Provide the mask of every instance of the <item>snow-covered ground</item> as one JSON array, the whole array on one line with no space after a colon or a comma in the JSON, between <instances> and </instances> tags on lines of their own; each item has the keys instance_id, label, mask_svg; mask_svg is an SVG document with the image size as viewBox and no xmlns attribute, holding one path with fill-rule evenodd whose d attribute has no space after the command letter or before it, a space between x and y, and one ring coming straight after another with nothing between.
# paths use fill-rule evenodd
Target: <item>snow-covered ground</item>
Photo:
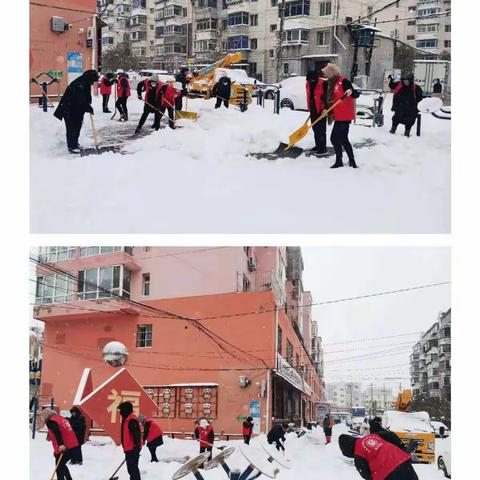
<instances>
[{"instance_id":1,"label":"snow-covered ground","mask_svg":"<svg viewBox=\"0 0 480 480\"><path fill-rule=\"evenodd\" d=\"M292 470L287 470L275 464L281 471L276 478L280 480L318 479L339 480L357 480L362 479L353 465L353 460L343 457L338 447L338 436L342 433L346 433L346 426L338 425L334 427L333 442L325 446L325 439L320 427L307 436L297 438L295 434L287 434L286 453L293 463ZM80 466L75 465L70 467L73 480L107 480L124 458L121 447L117 447L107 438L93 437L93 444L86 444L83 448L84 465ZM45 440L45 434L40 434L35 441L31 441L30 459L31 471L31 480L42 480L50 476L54 468L51 444ZM170 480L173 473L182 465L178 462L151 464L148 450L144 448L140 460L140 469L143 480ZM194 456L198 453L198 443L191 440L183 440L166 438L163 446L157 449L159 460L187 455ZM414 465L420 480L440 480L444 478L442 472L438 470L435 464L428 465ZM237 449L226 462L232 468L243 470L248 464ZM202 472L205 480L223 480L227 478L221 467ZM119 480L129 480L125 466L119 471ZM238 446L241 441L222 442L218 441L218 445ZM262 451L256 438L250 444ZM194 476L190 473L185 479L193 480ZM102 439L108 443L103 445Z\"/></svg>"},{"instance_id":2,"label":"snow-covered ground","mask_svg":"<svg viewBox=\"0 0 480 480\"><path fill-rule=\"evenodd\" d=\"M234 108L213 110L213 100L189 100L189 109L201 113L198 122L180 121L184 128L173 131L167 128L129 143L126 155L110 153L80 157L66 153L64 124L52 116L53 108L47 114L35 106L31 107L31 228L34 233L371 233L448 233L450 229L450 122L424 114L422 137L404 138L402 125L395 136L388 133L391 115L388 95L385 110L385 127L377 128L351 125L351 141L358 142L370 137L377 145L356 151L358 170L347 168L330 170L333 159L302 156L296 159L260 160L246 155L253 152L271 152L304 122L307 113L283 109L281 115L272 114L270 109L252 105L245 114ZM114 141L115 131L134 131L143 104L133 96L129 99L130 121L126 125L110 119L110 115L101 113L100 98L94 98L97 127L106 144ZM80 140L82 147L92 146L90 122L86 116ZM298 145L308 149L314 145L312 131ZM143 128L150 128L153 117Z\"/></svg>"}]
</instances>

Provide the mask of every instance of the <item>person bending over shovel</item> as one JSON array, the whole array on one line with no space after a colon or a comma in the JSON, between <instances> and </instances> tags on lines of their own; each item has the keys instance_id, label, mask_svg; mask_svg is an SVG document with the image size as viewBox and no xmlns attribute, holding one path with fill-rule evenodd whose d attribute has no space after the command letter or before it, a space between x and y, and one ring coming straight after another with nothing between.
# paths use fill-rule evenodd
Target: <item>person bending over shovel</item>
<instances>
[{"instance_id":1,"label":"person bending over shovel","mask_svg":"<svg viewBox=\"0 0 480 480\"><path fill-rule=\"evenodd\" d=\"M175 129L175 101L177 97L180 93L182 88L181 83L175 82L174 84L168 83L163 85L160 90L160 94L162 95L160 103L160 112L162 116L166 110L168 110L169 122L169 126L171 129Z\"/></svg>"},{"instance_id":2,"label":"person bending over shovel","mask_svg":"<svg viewBox=\"0 0 480 480\"><path fill-rule=\"evenodd\" d=\"M209 423L207 419L203 418L199 422L198 432L199 436L200 447L199 454L203 453L207 451L211 453L209 459L210 460L212 456L212 450L214 442L214 433L213 426Z\"/></svg>"},{"instance_id":3,"label":"person bending over shovel","mask_svg":"<svg viewBox=\"0 0 480 480\"><path fill-rule=\"evenodd\" d=\"M57 480L73 480L67 466L67 462L71 459L71 451L79 445L75 434L68 420L50 408L46 408L41 411L41 416L47 426L48 432L47 440L51 441L53 446L57 476Z\"/></svg>"},{"instance_id":4,"label":"person bending over shovel","mask_svg":"<svg viewBox=\"0 0 480 480\"><path fill-rule=\"evenodd\" d=\"M284 443L286 439L285 438L285 434L288 429L288 424L284 423L273 426L267 435L267 440L269 444L275 443L277 450L281 450L285 451Z\"/></svg>"},{"instance_id":5,"label":"person bending over shovel","mask_svg":"<svg viewBox=\"0 0 480 480\"><path fill-rule=\"evenodd\" d=\"M360 96L359 92L354 89L352 83L341 74L339 67L335 64L329 63L322 71L328 80L327 91L327 104L330 108L336 101L343 99L332 111L334 123L330 138L332 144L335 150L336 160L334 164L329 168L336 168L343 167L342 152L342 147L344 148L349 160L349 166L356 169L357 167L354 157L353 149L348 137L350 124L355 118L355 104L354 99ZM325 109L320 116L324 117L328 116Z\"/></svg>"},{"instance_id":6,"label":"person bending over shovel","mask_svg":"<svg viewBox=\"0 0 480 480\"><path fill-rule=\"evenodd\" d=\"M160 128L160 121L161 117L160 110L161 89L163 84L159 80L158 75L154 74L150 78L140 82L137 87L137 93L138 99L144 101L144 109L135 132L139 134L150 113L154 113L154 122L152 126L157 132ZM145 93L144 100L142 97L143 90Z\"/></svg>"},{"instance_id":7,"label":"person bending over shovel","mask_svg":"<svg viewBox=\"0 0 480 480\"><path fill-rule=\"evenodd\" d=\"M418 480L418 477L411 464L411 455L394 445L385 440L377 434L370 434L361 438L356 438L350 435L342 434L339 438L339 446L344 456L354 459L354 464L361 477L367 480Z\"/></svg>"},{"instance_id":8,"label":"person bending over shovel","mask_svg":"<svg viewBox=\"0 0 480 480\"><path fill-rule=\"evenodd\" d=\"M88 70L79 77L71 82L67 87L53 115L61 121L64 120L66 128L66 136L68 151L73 154L80 154L80 148L78 141L82 126L85 113L95 113L90 103L92 103L91 86L100 79L97 70Z\"/></svg>"},{"instance_id":9,"label":"person bending over shovel","mask_svg":"<svg viewBox=\"0 0 480 480\"><path fill-rule=\"evenodd\" d=\"M212 90L212 96L216 97L215 110L221 107L222 101L226 108L229 108L229 101L231 93L231 81L229 77L223 75L214 86Z\"/></svg>"},{"instance_id":10,"label":"person bending over shovel","mask_svg":"<svg viewBox=\"0 0 480 480\"><path fill-rule=\"evenodd\" d=\"M151 418L146 418L141 413L138 417L140 422L143 426L143 443L146 443L151 455L151 462L159 462L159 461L156 455L156 451L157 447L163 445L163 433L158 424Z\"/></svg>"}]
</instances>

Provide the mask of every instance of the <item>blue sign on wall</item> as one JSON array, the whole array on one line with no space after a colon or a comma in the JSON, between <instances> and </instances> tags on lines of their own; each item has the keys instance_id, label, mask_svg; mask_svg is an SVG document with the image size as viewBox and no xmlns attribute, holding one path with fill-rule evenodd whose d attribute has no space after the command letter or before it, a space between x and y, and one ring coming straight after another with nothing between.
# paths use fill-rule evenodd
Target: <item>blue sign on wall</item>
<instances>
[{"instance_id":1,"label":"blue sign on wall","mask_svg":"<svg viewBox=\"0 0 480 480\"><path fill-rule=\"evenodd\" d=\"M83 72L83 57L82 53L78 52L67 52L67 65L68 81L69 83L80 76Z\"/></svg>"},{"instance_id":2,"label":"blue sign on wall","mask_svg":"<svg viewBox=\"0 0 480 480\"><path fill-rule=\"evenodd\" d=\"M260 433L261 411L261 403L258 401L252 401L254 400L250 401L250 415L252 418L254 422L254 426L253 431L254 434L258 434Z\"/></svg>"}]
</instances>

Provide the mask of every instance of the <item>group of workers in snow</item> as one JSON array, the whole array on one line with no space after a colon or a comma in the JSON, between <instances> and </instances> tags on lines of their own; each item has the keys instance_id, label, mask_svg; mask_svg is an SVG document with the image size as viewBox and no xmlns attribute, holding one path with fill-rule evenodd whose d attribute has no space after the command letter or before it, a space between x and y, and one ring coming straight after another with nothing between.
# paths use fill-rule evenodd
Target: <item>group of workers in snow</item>
<instances>
[{"instance_id":1,"label":"group of workers in snow","mask_svg":"<svg viewBox=\"0 0 480 480\"><path fill-rule=\"evenodd\" d=\"M361 94L346 77L341 74L339 67L335 64L330 63L319 72L315 70L309 71L306 76L306 89L307 105L313 127L315 143L313 151L320 155L328 153L327 146L327 123L333 123L330 140L335 152L335 163L330 167L334 169L343 167L343 149L348 157L348 167L357 168L352 146L349 140L350 123L355 119L355 100ZM54 114L59 119L65 121L67 142L69 153L81 153L78 140L85 112L93 115L91 86L100 80L100 92L103 98L103 113L111 113L108 106L113 87L116 89L116 108L120 114L120 121L129 121L127 102L132 93L128 74L122 71L115 74L107 73L100 78L96 70L88 70L68 86ZM188 69L182 68L175 78L175 83L162 82L156 74L140 82L137 87L137 97L144 102L144 109L135 132L139 133L148 117L152 112L154 116L153 128L158 131L162 117L167 110L170 128L175 129L175 111L182 111L182 97L187 95ZM422 99L423 91L413 80L413 75L405 73L398 82L389 77L389 86L393 93L393 115L390 133L395 134L399 124L405 124L405 136L409 136L418 114L417 104ZM212 93L216 98L215 108L220 108L222 104L228 109L231 90L231 80L226 76L222 76L213 88ZM329 113L328 108L335 106Z\"/></svg>"}]
</instances>

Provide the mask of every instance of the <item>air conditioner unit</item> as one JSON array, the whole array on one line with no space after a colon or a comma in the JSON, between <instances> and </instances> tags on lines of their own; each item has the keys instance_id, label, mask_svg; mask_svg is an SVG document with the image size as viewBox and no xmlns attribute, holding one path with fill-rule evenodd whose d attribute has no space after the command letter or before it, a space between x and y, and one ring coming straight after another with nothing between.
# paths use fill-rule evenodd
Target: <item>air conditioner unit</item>
<instances>
[{"instance_id":1,"label":"air conditioner unit","mask_svg":"<svg viewBox=\"0 0 480 480\"><path fill-rule=\"evenodd\" d=\"M251 273L252 272L256 270L256 261L255 257L250 257L249 256L247 266L248 264L248 269Z\"/></svg>"},{"instance_id":2,"label":"air conditioner unit","mask_svg":"<svg viewBox=\"0 0 480 480\"><path fill-rule=\"evenodd\" d=\"M93 29L92 27L88 27L87 30L87 39L92 40L94 38L94 34Z\"/></svg>"},{"instance_id":3,"label":"air conditioner unit","mask_svg":"<svg viewBox=\"0 0 480 480\"><path fill-rule=\"evenodd\" d=\"M245 376L240 376L239 379L239 384L241 388L246 388L249 384L250 386L251 381Z\"/></svg>"}]
</instances>

